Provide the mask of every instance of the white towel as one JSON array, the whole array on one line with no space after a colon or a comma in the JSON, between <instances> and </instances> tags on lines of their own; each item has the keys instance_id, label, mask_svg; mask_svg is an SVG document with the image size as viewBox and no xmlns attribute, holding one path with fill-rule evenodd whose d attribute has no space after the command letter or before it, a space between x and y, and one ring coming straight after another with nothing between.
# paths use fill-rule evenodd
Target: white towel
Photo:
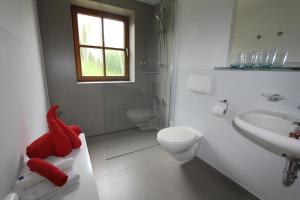
<instances>
[{"instance_id":1,"label":"white towel","mask_svg":"<svg viewBox=\"0 0 300 200\"><path fill-rule=\"evenodd\" d=\"M78 180L77 182L71 183L67 185L64 187L60 188L55 191L44 196L38 199L39 200L53 200L54 197L58 199L60 199L66 194L71 192L72 191L73 191L78 188L80 184Z\"/></svg>"},{"instance_id":2,"label":"white towel","mask_svg":"<svg viewBox=\"0 0 300 200\"><path fill-rule=\"evenodd\" d=\"M45 180L45 178L34 172L29 171L29 170L26 164L25 169L24 171L23 169L23 174L21 174L15 184L16 189L17 188L26 189L35 185L44 180ZM58 168L63 171L67 169L72 167L74 163L74 159L72 158L68 158L66 159L62 159L51 161L49 162L51 163Z\"/></svg>"},{"instance_id":3,"label":"white towel","mask_svg":"<svg viewBox=\"0 0 300 200\"><path fill-rule=\"evenodd\" d=\"M3 200L19 200L19 196L15 193L11 193L9 194L6 196L5 196Z\"/></svg>"},{"instance_id":4,"label":"white towel","mask_svg":"<svg viewBox=\"0 0 300 200\"><path fill-rule=\"evenodd\" d=\"M74 169L72 168L71 170L67 172L68 178L67 182L64 186L60 187L57 187L47 180L44 180L37 184L32 187L26 189L16 188L16 190L15 190L19 196L22 200L34 200L42 198L47 198L51 197L60 193L63 193L70 190L67 190L77 184L80 178L80 175L76 173Z\"/></svg>"}]
</instances>

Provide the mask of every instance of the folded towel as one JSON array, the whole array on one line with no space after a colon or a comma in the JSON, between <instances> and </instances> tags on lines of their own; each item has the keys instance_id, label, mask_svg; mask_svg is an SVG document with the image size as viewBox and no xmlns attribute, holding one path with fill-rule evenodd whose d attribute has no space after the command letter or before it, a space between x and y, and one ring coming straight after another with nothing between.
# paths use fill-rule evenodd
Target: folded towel
<instances>
[{"instance_id":1,"label":"folded towel","mask_svg":"<svg viewBox=\"0 0 300 200\"><path fill-rule=\"evenodd\" d=\"M78 138L78 134L69 127L61 120L55 115L57 124L59 125L62 131L66 134L70 141L74 149L75 148L79 148L81 145L81 141L79 137Z\"/></svg>"},{"instance_id":2,"label":"folded towel","mask_svg":"<svg viewBox=\"0 0 300 200\"><path fill-rule=\"evenodd\" d=\"M43 159L51 156L64 157L71 153L74 148L79 148L81 145L81 141L79 137L78 137L81 131L80 127L75 125L68 126L58 117L56 112L59 106L55 105L48 110L47 115L47 120L49 131L37 139L28 146L26 150L26 153L29 158L39 158Z\"/></svg>"},{"instance_id":3,"label":"folded towel","mask_svg":"<svg viewBox=\"0 0 300 200\"><path fill-rule=\"evenodd\" d=\"M81 128L77 125L71 125L67 126L69 127L75 132L78 137L82 132Z\"/></svg>"},{"instance_id":4,"label":"folded towel","mask_svg":"<svg viewBox=\"0 0 300 200\"><path fill-rule=\"evenodd\" d=\"M59 106L55 105L49 110L53 110L54 111L48 113L52 113L48 116L48 119L50 115L50 118L53 117L57 124L65 135L67 136L71 143L73 148L79 148L81 145L81 141L79 137L78 138L78 133L77 133L68 126L57 116L57 111L58 107ZM76 126L73 128L77 129L79 128L80 130L80 127Z\"/></svg>"},{"instance_id":5,"label":"folded towel","mask_svg":"<svg viewBox=\"0 0 300 200\"><path fill-rule=\"evenodd\" d=\"M44 180L46 178L34 172L31 172L27 166L26 166L24 171L23 172L19 177L15 184L15 187L20 187L18 188L26 189L35 185ZM47 161L49 162L59 169L63 171L64 171L67 169L72 167L74 163L74 159L72 158L69 158L65 159L60 159L50 162L52 161Z\"/></svg>"},{"instance_id":6,"label":"folded towel","mask_svg":"<svg viewBox=\"0 0 300 200\"><path fill-rule=\"evenodd\" d=\"M70 156L65 157L63 158L59 157L51 156L45 159L44 160L62 170L69 168L74 165L74 157L70 155ZM20 173L20 176L24 176L31 175L33 173L26 164L24 166ZM28 159L24 162L26 163L31 159Z\"/></svg>"},{"instance_id":7,"label":"folded towel","mask_svg":"<svg viewBox=\"0 0 300 200\"><path fill-rule=\"evenodd\" d=\"M53 150L52 154L47 155L49 156L52 155L60 157L64 157L71 153L71 152L73 149L71 142L68 137L63 131L58 123L56 119L56 111L58 107L59 106L52 106L49 110L47 114L47 120L49 131L51 136L50 140L51 138L54 147Z\"/></svg>"},{"instance_id":8,"label":"folded towel","mask_svg":"<svg viewBox=\"0 0 300 200\"><path fill-rule=\"evenodd\" d=\"M48 132L43 135L30 144L26 149L26 153L29 158L45 158L52 154L54 147L54 146L51 139L51 134Z\"/></svg>"},{"instance_id":9,"label":"folded towel","mask_svg":"<svg viewBox=\"0 0 300 200\"><path fill-rule=\"evenodd\" d=\"M56 190L46 195L45 195L38 199L39 200L49 200L58 199L62 199L62 197L66 194L71 192L72 191L73 191L78 188L80 184L78 180L77 182L74 182L67 185L63 187L59 188Z\"/></svg>"},{"instance_id":10,"label":"folded towel","mask_svg":"<svg viewBox=\"0 0 300 200\"><path fill-rule=\"evenodd\" d=\"M19 196L15 193L11 193L9 194L6 196L5 196L3 200L19 200Z\"/></svg>"},{"instance_id":11,"label":"folded towel","mask_svg":"<svg viewBox=\"0 0 300 200\"><path fill-rule=\"evenodd\" d=\"M50 181L55 185L58 186L62 186L67 182L68 176L62 171L53 165L44 160L43 160L39 158L31 158L27 163L27 164L31 171L35 172L44 177Z\"/></svg>"},{"instance_id":12,"label":"folded towel","mask_svg":"<svg viewBox=\"0 0 300 200\"><path fill-rule=\"evenodd\" d=\"M26 153L29 158L34 158L32 157L38 158L42 158L42 159L46 158L50 155L51 155L54 150L54 145L52 141L52 137L54 137L49 133L51 132L48 132L46 133L37 139L27 147L26 152ZM80 127L76 125L69 126L69 128L77 135L78 135L82 132L81 131Z\"/></svg>"},{"instance_id":13,"label":"folded towel","mask_svg":"<svg viewBox=\"0 0 300 200\"><path fill-rule=\"evenodd\" d=\"M67 173L68 177L68 181L67 182L63 187L59 187L55 186L50 182L46 180L42 181L34 186L27 189L16 188L15 190L16 192L22 200L34 200L42 198L42 199L61 193L65 192L66 189L74 185L74 184L78 184L79 178L80 180L80 175L76 173L74 169L72 167Z\"/></svg>"}]
</instances>

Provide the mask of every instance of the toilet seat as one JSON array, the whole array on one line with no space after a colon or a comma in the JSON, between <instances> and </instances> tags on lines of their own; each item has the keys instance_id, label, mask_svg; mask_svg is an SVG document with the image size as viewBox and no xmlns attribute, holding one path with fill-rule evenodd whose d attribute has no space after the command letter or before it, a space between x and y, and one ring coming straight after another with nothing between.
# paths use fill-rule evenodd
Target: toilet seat
<instances>
[{"instance_id":1,"label":"toilet seat","mask_svg":"<svg viewBox=\"0 0 300 200\"><path fill-rule=\"evenodd\" d=\"M199 140L199 136L198 135L193 129L185 127L171 127L161 130L157 135L157 139L159 143L171 153L180 153L190 148Z\"/></svg>"}]
</instances>

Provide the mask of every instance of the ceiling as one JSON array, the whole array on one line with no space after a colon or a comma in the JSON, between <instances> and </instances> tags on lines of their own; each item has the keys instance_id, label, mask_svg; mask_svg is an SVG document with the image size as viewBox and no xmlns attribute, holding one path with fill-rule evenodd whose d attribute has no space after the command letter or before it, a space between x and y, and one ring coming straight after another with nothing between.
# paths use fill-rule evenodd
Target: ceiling
<instances>
[{"instance_id":1,"label":"ceiling","mask_svg":"<svg viewBox=\"0 0 300 200\"><path fill-rule=\"evenodd\" d=\"M153 5L155 5L161 1L159 0L135 0L137 1L148 4Z\"/></svg>"}]
</instances>

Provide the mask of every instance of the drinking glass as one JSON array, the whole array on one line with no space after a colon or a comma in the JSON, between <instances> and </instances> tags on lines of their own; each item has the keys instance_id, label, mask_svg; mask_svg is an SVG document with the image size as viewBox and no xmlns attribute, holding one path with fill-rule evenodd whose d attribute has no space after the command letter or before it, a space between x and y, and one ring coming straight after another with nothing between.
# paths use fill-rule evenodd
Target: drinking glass
<instances>
[{"instance_id":1,"label":"drinking glass","mask_svg":"<svg viewBox=\"0 0 300 200\"><path fill-rule=\"evenodd\" d=\"M240 52L238 55L238 60L240 64L240 67L238 68L244 68L246 65L246 61L247 63L246 59L247 61L246 56L246 52Z\"/></svg>"},{"instance_id":2,"label":"drinking glass","mask_svg":"<svg viewBox=\"0 0 300 200\"><path fill-rule=\"evenodd\" d=\"M253 51L251 52L246 52L244 53L245 57L245 61L244 66L246 68L252 68L254 65L255 56L255 52Z\"/></svg>"},{"instance_id":3,"label":"drinking glass","mask_svg":"<svg viewBox=\"0 0 300 200\"><path fill-rule=\"evenodd\" d=\"M275 58L276 60L277 49L269 49L262 52L262 67L270 68L274 64Z\"/></svg>"},{"instance_id":4,"label":"drinking glass","mask_svg":"<svg viewBox=\"0 0 300 200\"><path fill-rule=\"evenodd\" d=\"M276 53L276 57L275 57L273 65L276 67L282 67L285 63L287 58L288 52L286 51L277 51Z\"/></svg>"},{"instance_id":5,"label":"drinking glass","mask_svg":"<svg viewBox=\"0 0 300 200\"><path fill-rule=\"evenodd\" d=\"M245 62L245 54L242 52L238 53L233 53L230 57L230 66L233 68L242 68Z\"/></svg>"},{"instance_id":6,"label":"drinking glass","mask_svg":"<svg viewBox=\"0 0 300 200\"><path fill-rule=\"evenodd\" d=\"M255 51L254 56L254 61L253 62L254 66L252 67L259 68L262 66L262 56L263 52L261 51Z\"/></svg>"},{"instance_id":7,"label":"drinking glass","mask_svg":"<svg viewBox=\"0 0 300 200\"><path fill-rule=\"evenodd\" d=\"M230 67L235 68L239 68L241 64L239 57L239 53L232 53L230 56Z\"/></svg>"}]
</instances>

